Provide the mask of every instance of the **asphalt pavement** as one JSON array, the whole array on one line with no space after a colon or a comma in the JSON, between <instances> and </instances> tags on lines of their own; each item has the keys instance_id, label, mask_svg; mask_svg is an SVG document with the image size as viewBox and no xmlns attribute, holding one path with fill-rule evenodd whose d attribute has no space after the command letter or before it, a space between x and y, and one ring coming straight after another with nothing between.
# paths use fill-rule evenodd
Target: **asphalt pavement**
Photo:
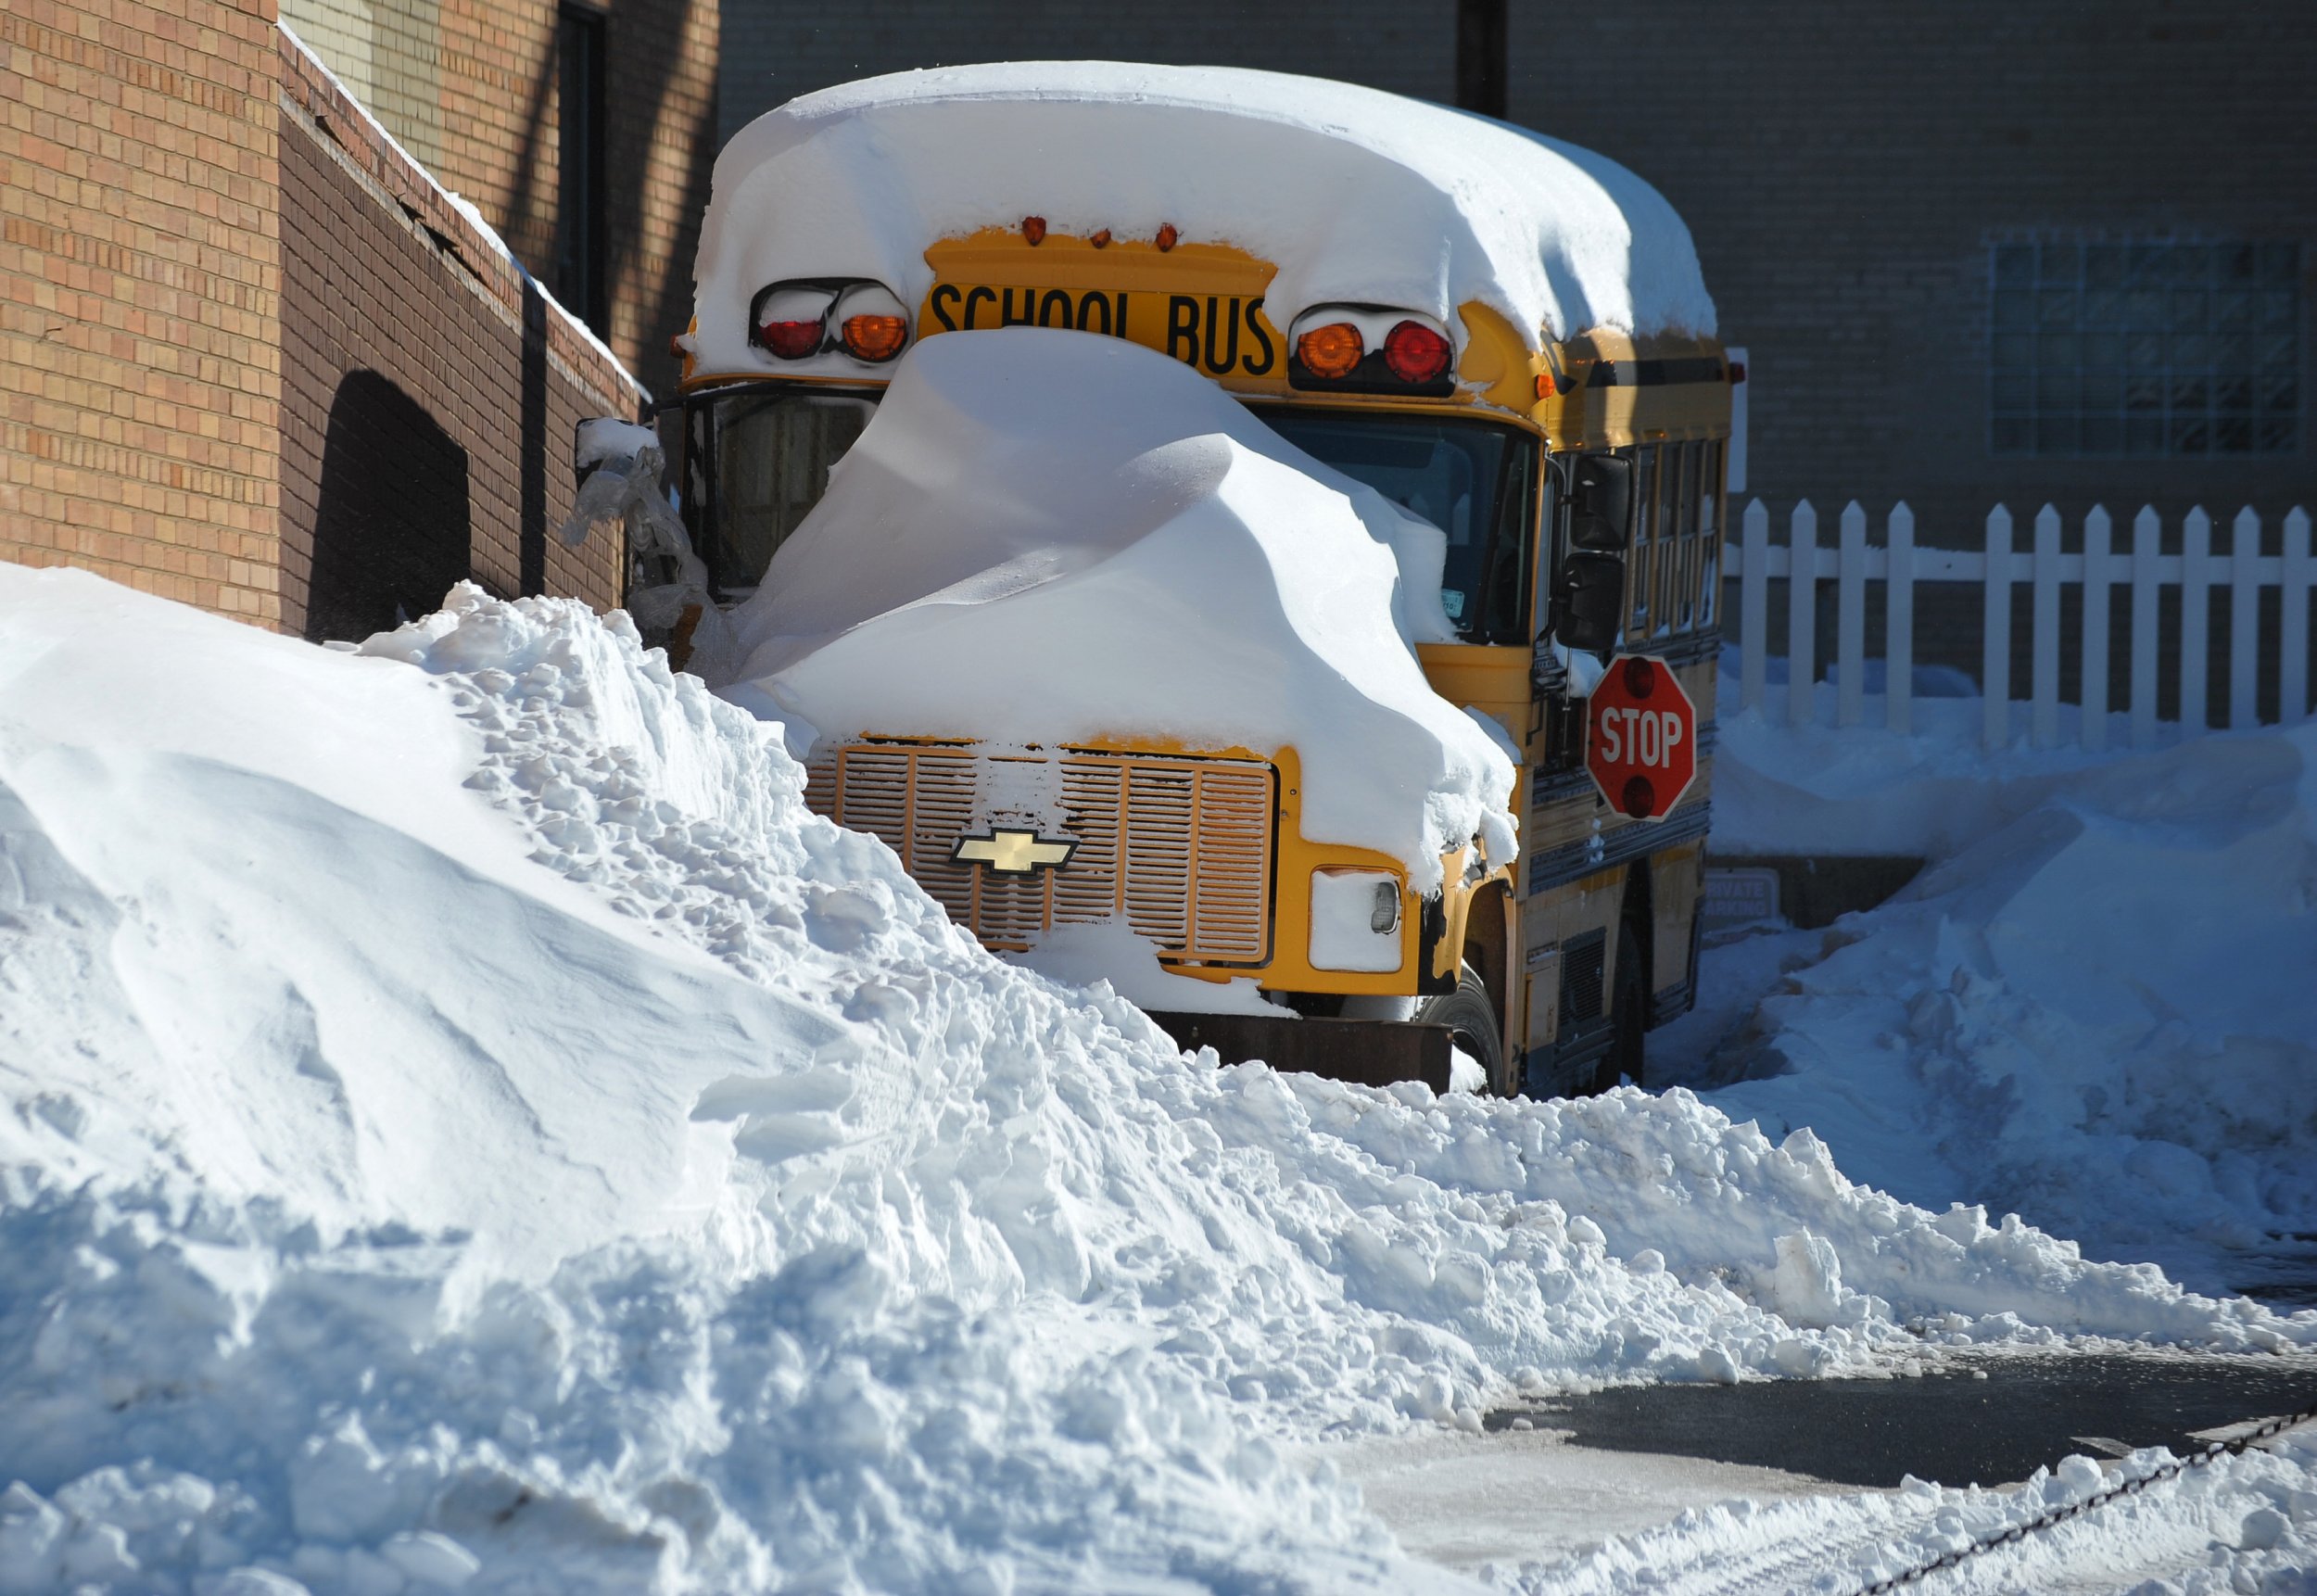
<instances>
[{"instance_id":1,"label":"asphalt pavement","mask_svg":"<svg viewBox=\"0 0 2317 1596\"><path fill-rule=\"evenodd\" d=\"M1906 1378L1803 1380L1614 1388L1500 1412L1487 1421L1491 1431L1528 1427L1564 1431L1576 1447L1673 1455L1776 1470L1865 1488L1896 1488L1907 1475L1952 1486L2007 1484L2073 1453L2115 1457L2140 1447L2162 1445L2184 1453L2203 1445L2212 1430L2317 1406L2317 1361L2264 1357L2195 1358L2169 1356L2055 1353L1973 1360L1956 1369Z\"/></svg>"}]
</instances>

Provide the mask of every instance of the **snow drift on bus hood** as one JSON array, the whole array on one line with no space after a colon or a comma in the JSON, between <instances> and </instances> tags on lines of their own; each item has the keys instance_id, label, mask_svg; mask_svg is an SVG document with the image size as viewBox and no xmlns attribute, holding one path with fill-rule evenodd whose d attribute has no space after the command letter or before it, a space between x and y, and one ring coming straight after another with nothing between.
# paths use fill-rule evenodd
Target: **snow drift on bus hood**
<instances>
[{"instance_id":1,"label":"snow drift on bus hood","mask_svg":"<svg viewBox=\"0 0 2317 1596\"><path fill-rule=\"evenodd\" d=\"M579 604L454 591L446 610L343 655L267 635L75 574L0 566L0 1586L283 1596L307 1591L1420 1590L1467 1587L1403 1559L1328 1468L1294 1461L1281 1439L1477 1415L1516 1387L1903 1364L1937 1342L2104 1332L2244 1349L2317 1343L2317 1319L2186 1297L2152 1270L2084 1264L2063 1241L1961 1210L1938 1217L1851 1184L1806 1132L1779 1146L1680 1094L1533 1104L1372 1090L1186 1057L1108 992L1066 989L985 956L873 841L815 818L777 738Z\"/></svg>"},{"instance_id":2,"label":"snow drift on bus hood","mask_svg":"<svg viewBox=\"0 0 2317 1596\"><path fill-rule=\"evenodd\" d=\"M1433 693L1409 639L1454 637L1438 601L1444 535L1295 449L1202 375L1158 353L1092 335L1018 327L922 344L906 358L871 421L736 620L746 664L728 696L807 721L820 736L940 735L1046 745L1107 738L1171 739L1196 751L1296 749L1301 760L1302 831L1311 840L1374 849L1402 860L1419 892L1439 886L1441 853L1481 835L1492 860L1511 858L1513 763L1473 717Z\"/></svg>"},{"instance_id":3,"label":"snow drift on bus hood","mask_svg":"<svg viewBox=\"0 0 2317 1596\"><path fill-rule=\"evenodd\" d=\"M1649 184L1605 158L1522 129L1363 87L1263 71L1095 62L1029 62L947 68L865 80L804 95L753 120L718 156L698 259L697 344L705 371L763 370L768 359L746 340L752 296L774 281L822 277L874 277L918 307L933 281L924 252L931 242L1038 215L1063 234L1147 238L1170 222L1189 241L1231 244L1277 266L1266 311L1282 329L1311 305L1354 301L1425 311L1459 330L1458 308L1475 299L1497 309L1529 340L1601 329L1711 334L1716 321L1686 226Z\"/></svg>"}]
</instances>

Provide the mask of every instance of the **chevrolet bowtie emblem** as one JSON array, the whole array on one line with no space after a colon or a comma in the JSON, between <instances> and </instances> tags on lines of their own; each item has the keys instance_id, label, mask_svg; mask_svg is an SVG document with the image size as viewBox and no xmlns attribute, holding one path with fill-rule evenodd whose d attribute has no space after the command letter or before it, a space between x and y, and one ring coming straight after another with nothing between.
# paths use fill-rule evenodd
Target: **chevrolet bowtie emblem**
<instances>
[{"instance_id":1,"label":"chevrolet bowtie emblem","mask_svg":"<svg viewBox=\"0 0 2317 1596\"><path fill-rule=\"evenodd\" d=\"M1045 868L1059 868L1068 862L1078 844L1074 840L1048 840L1031 830L998 828L986 834L961 836L954 847L952 862L981 864L999 874L1026 875Z\"/></svg>"}]
</instances>

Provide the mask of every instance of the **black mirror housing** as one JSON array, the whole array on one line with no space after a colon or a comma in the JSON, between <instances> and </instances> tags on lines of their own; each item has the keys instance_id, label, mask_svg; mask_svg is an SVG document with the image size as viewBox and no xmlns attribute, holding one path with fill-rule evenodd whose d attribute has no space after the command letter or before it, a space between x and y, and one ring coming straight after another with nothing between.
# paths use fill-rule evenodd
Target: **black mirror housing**
<instances>
[{"instance_id":1,"label":"black mirror housing","mask_svg":"<svg viewBox=\"0 0 2317 1596\"><path fill-rule=\"evenodd\" d=\"M1589 454L1577 457L1571 470L1569 542L1570 550L1622 554L1627 545L1630 531L1635 468L1632 460L1611 455Z\"/></svg>"},{"instance_id":2,"label":"black mirror housing","mask_svg":"<svg viewBox=\"0 0 2317 1596\"><path fill-rule=\"evenodd\" d=\"M1606 656L1616 645L1624 614L1626 569L1622 554L1574 551L1565 560L1562 582L1554 597L1553 635L1565 648Z\"/></svg>"}]
</instances>

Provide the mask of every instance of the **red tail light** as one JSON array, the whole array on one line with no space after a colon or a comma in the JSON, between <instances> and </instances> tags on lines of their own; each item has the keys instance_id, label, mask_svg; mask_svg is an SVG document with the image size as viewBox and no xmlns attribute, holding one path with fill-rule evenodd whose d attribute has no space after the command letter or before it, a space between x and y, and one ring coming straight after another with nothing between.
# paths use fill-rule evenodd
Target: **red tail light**
<instances>
[{"instance_id":1,"label":"red tail light","mask_svg":"<svg viewBox=\"0 0 2317 1596\"><path fill-rule=\"evenodd\" d=\"M825 340L825 328L823 321L817 319L809 321L768 321L760 325L759 334L762 344L777 357L785 360L804 359L817 353Z\"/></svg>"},{"instance_id":2,"label":"red tail light","mask_svg":"<svg viewBox=\"0 0 2317 1596\"><path fill-rule=\"evenodd\" d=\"M1439 334L1413 321L1402 321L1393 327L1386 337L1383 353L1386 365L1399 380L1413 385L1434 382L1447 370L1452 351L1449 342Z\"/></svg>"}]
</instances>

